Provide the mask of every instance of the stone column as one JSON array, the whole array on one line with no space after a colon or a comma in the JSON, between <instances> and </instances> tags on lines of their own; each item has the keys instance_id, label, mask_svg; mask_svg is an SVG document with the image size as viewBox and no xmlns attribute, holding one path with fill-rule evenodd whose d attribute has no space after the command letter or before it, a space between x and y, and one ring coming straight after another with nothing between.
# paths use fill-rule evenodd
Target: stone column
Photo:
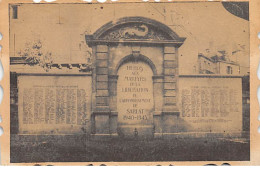
<instances>
[{"instance_id":1,"label":"stone column","mask_svg":"<svg viewBox=\"0 0 260 172\"><path fill-rule=\"evenodd\" d=\"M95 54L96 58L96 64L95 75L93 75L93 82L97 81L94 85L95 93L95 101L93 101L95 104L95 108L93 113L95 126L95 137L100 136L110 136L110 120L109 115L110 117L109 101L108 80L108 46L106 45L97 45Z\"/></svg>"}]
</instances>

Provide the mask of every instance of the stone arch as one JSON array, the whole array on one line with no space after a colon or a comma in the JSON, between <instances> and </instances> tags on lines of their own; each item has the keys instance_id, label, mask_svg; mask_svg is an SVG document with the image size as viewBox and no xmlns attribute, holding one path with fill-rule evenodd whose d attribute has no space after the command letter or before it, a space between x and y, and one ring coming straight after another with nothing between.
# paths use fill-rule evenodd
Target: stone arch
<instances>
[{"instance_id":1,"label":"stone arch","mask_svg":"<svg viewBox=\"0 0 260 172\"><path fill-rule=\"evenodd\" d=\"M155 66L153 62L147 57L143 55L139 54L138 56L134 56L133 54L126 56L119 61L115 69L115 73L117 74L120 67L124 64L128 62L136 62L140 61L144 62L149 65L152 70L154 75L157 75L157 71Z\"/></svg>"},{"instance_id":2,"label":"stone arch","mask_svg":"<svg viewBox=\"0 0 260 172\"><path fill-rule=\"evenodd\" d=\"M117 103L118 97L118 93L117 86L123 84L118 84L119 78L118 71L123 68L124 64L138 61L146 64L146 69L151 68L149 76L154 75L148 80L152 79L152 84L143 84L153 86L153 89L142 88L146 90L152 90L153 94L156 99L153 99L154 107L148 109L146 113L152 115L145 128L139 125L142 129L135 129L147 136L152 138L154 133L161 133L161 115L175 116L180 113L177 104L178 90L176 89L178 74L178 48L184 43L185 38L179 36L165 24L159 22L155 20L142 17L125 17L120 19L112 21L104 25L91 35L85 35L87 45L92 48L95 61L95 69L92 74L94 79L93 85L95 96L93 99L93 110L92 115L93 125L93 131L97 137L102 136L106 137L110 134L115 135L119 135L118 126L122 124L118 123L118 107ZM139 85L132 82L127 85ZM160 122L153 123L153 119ZM127 90L122 92L128 92L128 88ZM132 131L131 127L127 127ZM141 107L147 107L142 105Z\"/></svg>"}]
</instances>

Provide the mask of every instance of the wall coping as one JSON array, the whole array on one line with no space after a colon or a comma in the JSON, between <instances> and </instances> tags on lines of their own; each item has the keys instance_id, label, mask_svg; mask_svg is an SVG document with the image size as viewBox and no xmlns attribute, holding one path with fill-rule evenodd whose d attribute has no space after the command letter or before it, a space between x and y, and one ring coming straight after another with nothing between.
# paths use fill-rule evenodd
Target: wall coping
<instances>
[{"instance_id":1,"label":"wall coping","mask_svg":"<svg viewBox=\"0 0 260 172\"><path fill-rule=\"evenodd\" d=\"M181 74L179 75L180 79L182 76L183 78L188 77L197 78L195 77L204 78L241 78L245 76L243 75L229 75L213 74L184 74L186 75Z\"/></svg>"},{"instance_id":2,"label":"wall coping","mask_svg":"<svg viewBox=\"0 0 260 172\"><path fill-rule=\"evenodd\" d=\"M65 72L61 73L44 73L40 72L42 73L38 72L16 72L17 75L19 76L19 75L34 76L92 76L92 73L63 73Z\"/></svg>"}]
</instances>

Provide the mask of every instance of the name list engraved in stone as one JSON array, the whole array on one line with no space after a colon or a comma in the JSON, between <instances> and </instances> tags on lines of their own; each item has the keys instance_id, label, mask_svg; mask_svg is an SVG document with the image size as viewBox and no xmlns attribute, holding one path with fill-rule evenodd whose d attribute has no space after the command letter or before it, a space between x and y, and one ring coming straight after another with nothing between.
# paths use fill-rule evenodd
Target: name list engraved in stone
<instances>
[{"instance_id":1,"label":"name list engraved in stone","mask_svg":"<svg viewBox=\"0 0 260 172\"><path fill-rule=\"evenodd\" d=\"M54 88L45 88L45 123L48 124L54 124L55 122L55 118L56 114L55 109L55 102L56 98L55 100L56 93Z\"/></svg>"},{"instance_id":2,"label":"name list engraved in stone","mask_svg":"<svg viewBox=\"0 0 260 172\"><path fill-rule=\"evenodd\" d=\"M230 113L237 112L239 111L239 104L237 101L238 95L237 91L231 88L223 87L199 87L195 86L197 87L192 87L189 89L183 89L181 93L182 100L181 105L182 103L182 117L211 117L215 118L222 117L228 117Z\"/></svg>"},{"instance_id":3,"label":"name list engraved in stone","mask_svg":"<svg viewBox=\"0 0 260 172\"><path fill-rule=\"evenodd\" d=\"M77 123L78 125L82 125L86 124L86 120L87 108L86 93L84 89L78 89L77 92Z\"/></svg>"},{"instance_id":4,"label":"name list engraved in stone","mask_svg":"<svg viewBox=\"0 0 260 172\"><path fill-rule=\"evenodd\" d=\"M44 90L40 88L35 88L34 91L34 124L40 124L44 123L45 119L43 118L45 118L44 111Z\"/></svg>"},{"instance_id":5,"label":"name list engraved in stone","mask_svg":"<svg viewBox=\"0 0 260 172\"><path fill-rule=\"evenodd\" d=\"M87 111L87 95L85 89L80 89L76 86L34 86L30 88L23 88L23 124L73 124L84 125L86 121Z\"/></svg>"},{"instance_id":6,"label":"name list engraved in stone","mask_svg":"<svg viewBox=\"0 0 260 172\"><path fill-rule=\"evenodd\" d=\"M33 119L33 102L32 100L34 99L33 90L32 88L25 88L23 92L24 93L23 96L23 123L26 124L33 124L34 120Z\"/></svg>"}]
</instances>

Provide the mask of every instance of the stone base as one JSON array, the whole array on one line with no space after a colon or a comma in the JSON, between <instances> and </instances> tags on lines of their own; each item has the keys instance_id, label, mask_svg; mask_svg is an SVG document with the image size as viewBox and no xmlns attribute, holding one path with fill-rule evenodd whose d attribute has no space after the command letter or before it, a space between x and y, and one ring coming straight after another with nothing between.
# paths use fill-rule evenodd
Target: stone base
<instances>
[{"instance_id":1,"label":"stone base","mask_svg":"<svg viewBox=\"0 0 260 172\"><path fill-rule=\"evenodd\" d=\"M196 133L194 132L190 132L170 133L152 133L152 128L147 127L147 128L140 130L140 128L136 127L137 129L138 134L134 136L134 134L130 132L134 131L135 127L123 127L119 129L126 134L119 133L118 135L117 133L111 134L93 134L91 135L91 139L98 140L117 139L115 138L122 139L131 139L135 140L136 139L140 140L145 139L171 139L198 138L213 138L211 139L218 138L241 138L245 137L245 133L241 132L231 133L219 133L199 132Z\"/></svg>"},{"instance_id":2,"label":"stone base","mask_svg":"<svg viewBox=\"0 0 260 172\"><path fill-rule=\"evenodd\" d=\"M118 133L119 137L124 138L130 138L146 139L150 139L154 137L154 129L153 125L123 125L118 128Z\"/></svg>"},{"instance_id":3,"label":"stone base","mask_svg":"<svg viewBox=\"0 0 260 172\"><path fill-rule=\"evenodd\" d=\"M242 136L242 132L230 133L220 133L198 132L181 132L179 133L154 133L154 138L167 139L184 138L241 138Z\"/></svg>"},{"instance_id":4,"label":"stone base","mask_svg":"<svg viewBox=\"0 0 260 172\"><path fill-rule=\"evenodd\" d=\"M91 134L91 140L107 140L111 139L118 138L118 134L116 133L112 134Z\"/></svg>"}]
</instances>

